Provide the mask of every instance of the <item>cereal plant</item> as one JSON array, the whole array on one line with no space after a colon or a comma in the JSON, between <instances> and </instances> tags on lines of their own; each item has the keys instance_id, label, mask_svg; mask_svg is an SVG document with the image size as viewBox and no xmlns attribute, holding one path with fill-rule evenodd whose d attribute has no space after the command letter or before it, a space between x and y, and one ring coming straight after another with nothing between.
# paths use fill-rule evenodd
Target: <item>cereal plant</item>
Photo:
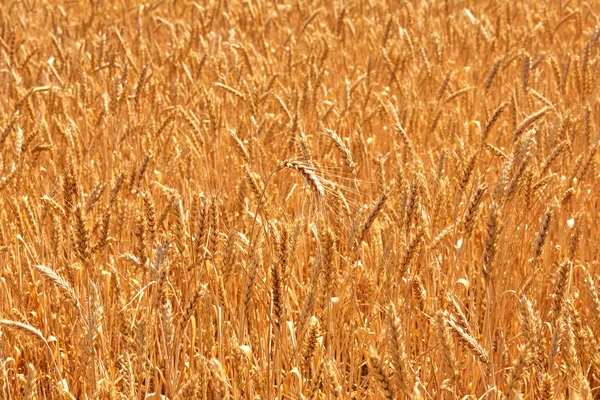
<instances>
[{"instance_id":1,"label":"cereal plant","mask_svg":"<svg viewBox=\"0 0 600 400\"><path fill-rule=\"evenodd\" d=\"M146 1L0 0L0 399L600 399L600 228L596 225L600 210L600 95L597 78L600 60L600 6L597 1L431 0L152 0Z\"/></svg>"}]
</instances>

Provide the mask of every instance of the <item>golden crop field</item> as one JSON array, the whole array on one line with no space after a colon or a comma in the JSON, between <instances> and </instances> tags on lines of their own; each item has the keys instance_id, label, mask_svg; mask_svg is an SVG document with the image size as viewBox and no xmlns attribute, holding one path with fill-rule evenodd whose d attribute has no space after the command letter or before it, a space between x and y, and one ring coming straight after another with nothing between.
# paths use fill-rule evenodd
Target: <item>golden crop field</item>
<instances>
[{"instance_id":1,"label":"golden crop field","mask_svg":"<svg viewBox=\"0 0 600 400\"><path fill-rule=\"evenodd\" d=\"M600 5L596 0L550 1L476 0L209 0L87 1L7 0L0 3L0 399L600 399L600 225L599 111Z\"/></svg>"}]
</instances>

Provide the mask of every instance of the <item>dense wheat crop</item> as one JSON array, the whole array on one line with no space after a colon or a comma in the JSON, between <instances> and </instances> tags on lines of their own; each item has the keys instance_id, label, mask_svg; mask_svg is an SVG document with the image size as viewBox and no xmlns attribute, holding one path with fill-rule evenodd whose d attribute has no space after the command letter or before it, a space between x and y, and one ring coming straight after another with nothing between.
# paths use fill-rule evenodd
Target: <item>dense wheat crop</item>
<instances>
[{"instance_id":1,"label":"dense wheat crop","mask_svg":"<svg viewBox=\"0 0 600 400\"><path fill-rule=\"evenodd\" d=\"M461 0L430 1L340 0L304 1L237 0L67 1L0 1L0 398L5 399L505 399L590 399L600 397L599 192L600 102L597 77L600 57L599 3L594 0L563 1Z\"/></svg>"}]
</instances>

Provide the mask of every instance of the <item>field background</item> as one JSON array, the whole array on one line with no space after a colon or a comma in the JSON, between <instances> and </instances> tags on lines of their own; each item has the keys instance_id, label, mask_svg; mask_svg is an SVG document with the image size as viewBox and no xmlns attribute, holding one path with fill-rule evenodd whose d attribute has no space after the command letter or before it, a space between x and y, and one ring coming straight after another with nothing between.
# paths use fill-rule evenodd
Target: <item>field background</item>
<instances>
[{"instance_id":1,"label":"field background","mask_svg":"<svg viewBox=\"0 0 600 400\"><path fill-rule=\"evenodd\" d=\"M597 286L599 267L598 70L600 5L595 1L267 1L48 1L3 1L0 11L0 399L314 399L353 398L591 399L600 397L600 301Z\"/></svg>"}]
</instances>

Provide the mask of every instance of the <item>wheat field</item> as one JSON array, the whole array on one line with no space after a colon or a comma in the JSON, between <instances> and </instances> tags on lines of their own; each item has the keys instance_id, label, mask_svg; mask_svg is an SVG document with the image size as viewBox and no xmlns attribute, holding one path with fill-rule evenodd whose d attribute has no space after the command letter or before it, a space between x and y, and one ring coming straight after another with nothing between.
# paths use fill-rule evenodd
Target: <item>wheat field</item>
<instances>
[{"instance_id":1,"label":"wheat field","mask_svg":"<svg viewBox=\"0 0 600 400\"><path fill-rule=\"evenodd\" d=\"M595 1L421 0L231 0L71 1L21 0L0 3L0 399L600 399L599 192L600 101L597 78L600 55L599 3Z\"/></svg>"}]
</instances>

